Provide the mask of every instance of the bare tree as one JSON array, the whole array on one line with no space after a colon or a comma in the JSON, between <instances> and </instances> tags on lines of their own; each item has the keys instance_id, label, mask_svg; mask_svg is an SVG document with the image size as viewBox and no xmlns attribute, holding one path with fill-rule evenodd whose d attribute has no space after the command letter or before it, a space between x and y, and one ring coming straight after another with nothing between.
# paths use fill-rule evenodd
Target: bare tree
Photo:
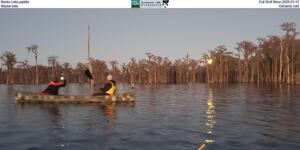
<instances>
[{"instance_id":1,"label":"bare tree","mask_svg":"<svg viewBox=\"0 0 300 150\"><path fill-rule=\"evenodd\" d=\"M71 82L71 78L72 70L70 63L66 62L64 62L62 66L63 66L63 74L66 78L66 81L67 79L70 83Z\"/></svg>"},{"instance_id":2,"label":"bare tree","mask_svg":"<svg viewBox=\"0 0 300 150\"><path fill-rule=\"evenodd\" d=\"M251 57L256 48L254 44L252 42L248 41L244 41L237 43L237 48L239 52L242 52L243 56L244 65L244 69L243 82L247 82L251 81L249 79L249 60Z\"/></svg>"},{"instance_id":3,"label":"bare tree","mask_svg":"<svg viewBox=\"0 0 300 150\"><path fill-rule=\"evenodd\" d=\"M116 77L117 73L117 68L118 62L114 60L110 61L109 62L111 66L113 76Z\"/></svg>"},{"instance_id":4,"label":"bare tree","mask_svg":"<svg viewBox=\"0 0 300 150\"><path fill-rule=\"evenodd\" d=\"M76 76L75 80L80 83L83 83L87 81L87 79L84 75L83 73L86 67L85 66L83 63L77 63L75 70L75 74Z\"/></svg>"},{"instance_id":5,"label":"bare tree","mask_svg":"<svg viewBox=\"0 0 300 150\"><path fill-rule=\"evenodd\" d=\"M154 55L153 55L149 52L146 53L146 54L148 58L148 66L147 70L148 74L148 83L151 84L152 82L152 76L151 78L152 70L152 60Z\"/></svg>"},{"instance_id":6,"label":"bare tree","mask_svg":"<svg viewBox=\"0 0 300 150\"><path fill-rule=\"evenodd\" d=\"M36 82L37 86L39 83L38 68L37 60L38 56L38 49L39 47L35 44L33 45L32 45L28 47L26 47L26 48L29 54L31 51L33 53L35 57L35 61L36 75Z\"/></svg>"},{"instance_id":7,"label":"bare tree","mask_svg":"<svg viewBox=\"0 0 300 150\"><path fill-rule=\"evenodd\" d=\"M23 69L23 71L24 83L27 84L28 82L28 69L29 65L28 64L28 60L23 60L25 61L19 61L18 64L19 62L19 67Z\"/></svg>"},{"instance_id":8,"label":"bare tree","mask_svg":"<svg viewBox=\"0 0 300 150\"><path fill-rule=\"evenodd\" d=\"M15 54L11 52L7 51L5 51L0 57L1 61L2 60L4 67L5 65L7 69L7 73L6 84L11 84L12 80L13 80L12 75L13 66L15 65L17 61L16 60Z\"/></svg>"},{"instance_id":9,"label":"bare tree","mask_svg":"<svg viewBox=\"0 0 300 150\"><path fill-rule=\"evenodd\" d=\"M48 63L51 67L51 74L52 80L54 78L55 74L55 67L57 63L57 59L58 57L51 55L53 56L48 57Z\"/></svg>"},{"instance_id":10,"label":"bare tree","mask_svg":"<svg viewBox=\"0 0 300 150\"><path fill-rule=\"evenodd\" d=\"M286 42L285 43L285 48L286 64L286 81L288 85L290 82L291 77L290 72L290 58L289 54L290 48L292 44L291 43L295 37L298 33L296 31L296 24L292 22L293 23L284 23L280 25L281 29L286 32L285 33L285 34L284 38Z\"/></svg>"}]
</instances>

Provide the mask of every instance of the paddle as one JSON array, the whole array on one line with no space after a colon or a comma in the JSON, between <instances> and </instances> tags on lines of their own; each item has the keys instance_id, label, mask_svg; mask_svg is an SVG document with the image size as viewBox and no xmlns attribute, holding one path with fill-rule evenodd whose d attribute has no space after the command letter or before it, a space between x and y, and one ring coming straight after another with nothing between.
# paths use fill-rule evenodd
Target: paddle
<instances>
[{"instance_id":1,"label":"paddle","mask_svg":"<svg viewBox=\"0 0 300 150\"><path fill-rule=\"evenodd\" d=\"M91 73L87 68L84 72L84 73L88 78L92 80L93 78L92 74ZM100 83L96 83L95 85L96 87L100 87Z\"/></svg>"},{"instance_id":2,"label":"paddle","mask_svg":"<svg viewBox=\"0 0 300 150\"><path fill-rule=\"evenodd\" d=\"M91 73L87 68L84 72L86 76L90 79L93 79L93 77Z\"/></svg>"}]
</instances>

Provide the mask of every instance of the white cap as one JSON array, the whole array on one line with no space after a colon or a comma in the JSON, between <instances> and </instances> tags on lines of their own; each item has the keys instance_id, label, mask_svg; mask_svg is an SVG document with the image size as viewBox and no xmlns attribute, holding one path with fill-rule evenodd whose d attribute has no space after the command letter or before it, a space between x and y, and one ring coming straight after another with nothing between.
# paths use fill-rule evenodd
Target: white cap
<instances>
[{"instance_id":1,"label":"white cap","mask_svg":"<svg viewBox=\"0 0 300 150\"><path fill-rule=\"evenodd\" d=\"M112 80L113 78L114 77L110 74L105 78L108 80Z\"/></svg>"}]
</instances>

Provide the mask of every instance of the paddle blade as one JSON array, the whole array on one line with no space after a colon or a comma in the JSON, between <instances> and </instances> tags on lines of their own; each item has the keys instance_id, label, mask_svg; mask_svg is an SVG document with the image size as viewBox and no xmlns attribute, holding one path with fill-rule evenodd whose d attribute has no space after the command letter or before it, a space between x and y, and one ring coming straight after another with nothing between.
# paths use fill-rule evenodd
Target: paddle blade
<instances>
[{"instance_id":1,"label":"paddle blade","mask_svg":"<svg viewBox=\"0 0 300 150\"><path fill-rule=\"evenodd\" d=\"M89 79L93 79L93 77L91 73L87 68L84 73L85 73L85 74Z\"/></svg>"}]
</instances>

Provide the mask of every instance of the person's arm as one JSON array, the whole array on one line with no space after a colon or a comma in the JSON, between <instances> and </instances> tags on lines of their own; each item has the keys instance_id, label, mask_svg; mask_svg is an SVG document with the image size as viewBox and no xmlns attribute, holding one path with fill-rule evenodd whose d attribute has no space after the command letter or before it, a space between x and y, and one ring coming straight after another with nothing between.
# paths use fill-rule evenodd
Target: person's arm
<instances>
[{"instance_id":1,"label":"person's arm","mask_svg":"<svg viewBox=\"0 0 300 150\"><path fill-rule=\"evenodd\" d=\"M112 87L111 83L106 83L104 87L102 88L101 89L102 92L106 92L107 91Z\"/></svg>"},{"instance_id":2,"label":"person's arm","mask_svg":"<svg viewBox=\"0 0 300 150\"><path fill-rule=\"evenodd\" d=\"M62 84L58 86L61 87L65 87L66 86L66 82L68 82L64 79Z\"/></svg>"},{"instance_id":3,"label":"person's arm","mask_svg":"<svg viewBox=\"0 0 300 150\"><path fill-rule=\"evenodd\" d=\"M50 85L58 87L64 87L66 84L66 80L63 80L63 82L60 81L56 83L57 82L50 82Z\"/></svg>"}]
</instances>

